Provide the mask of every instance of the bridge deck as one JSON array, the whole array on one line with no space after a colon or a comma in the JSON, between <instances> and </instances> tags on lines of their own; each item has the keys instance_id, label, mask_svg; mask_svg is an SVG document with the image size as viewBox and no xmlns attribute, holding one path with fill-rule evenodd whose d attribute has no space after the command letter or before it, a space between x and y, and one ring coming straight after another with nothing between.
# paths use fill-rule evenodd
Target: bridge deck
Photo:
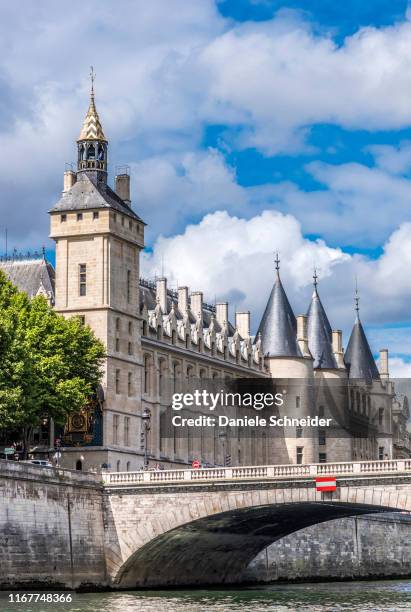
<instances>
[{"instance_id":1,"label":"bridge deck","mask_svg":"<svg viewBox=\"0 0 411 612\"><path fill-rule=\"evenodd\" d=\"M407 474L411 474L411 459L397 460L369 461L356 462L326 463L297 465L293 464L258 466L224 467L197 469L183 469L128 472L107 472L103 474L103 480L106 487L121 485L126 486L134 486L152 484L186 483L195 482L218 481L269 480L297 479L302 480L312 480L317 476L327 476L361 478L365 476L381 476Z\"/></svg>"}]
</instances>

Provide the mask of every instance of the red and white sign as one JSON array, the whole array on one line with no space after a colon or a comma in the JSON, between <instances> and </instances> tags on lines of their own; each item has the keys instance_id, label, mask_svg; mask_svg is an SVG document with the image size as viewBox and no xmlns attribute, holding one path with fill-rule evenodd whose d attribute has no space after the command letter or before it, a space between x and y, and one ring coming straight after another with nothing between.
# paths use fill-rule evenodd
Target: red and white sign
<instances>
[{"instance_id":1,"label":"red and white sign","mask_svg":"<svg viewBox=\"0 0 411 612\"><path fill-rule=\"evenodd\" d=\"M199 460L194 460L192 463L192 469L199 469L201 466L201 464Z\"/></svg>"},{"instance_id":2,"label":"red and white sign","mask_svg":"<svg viewBox=\"0 0 411 612\"><path fill-rule=\"evenodd\" d=\"M316 491L324 492L329 491L335 491L336 489L336 477L324 476L322 477L316 477L315 481L316 485Z\"/></svg>"}]
</instances>

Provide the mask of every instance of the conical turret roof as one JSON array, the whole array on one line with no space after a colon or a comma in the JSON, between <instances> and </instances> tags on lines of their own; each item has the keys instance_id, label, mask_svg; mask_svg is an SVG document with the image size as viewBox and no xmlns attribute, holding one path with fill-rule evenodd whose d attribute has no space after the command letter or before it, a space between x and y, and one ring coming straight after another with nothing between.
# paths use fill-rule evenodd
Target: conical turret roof
<instances>
[{"instance_id":1,"label":"conical turret roof","mask_svg":"<svg viewBox=\"0 0 411 612\"><path fill-rule=\"evenodd\" d=\"M291 307L280 279L277 260L277 275L270 296L257 332L256 339L261 332L262 344L264 353L272 357L301 357L302 355L298 345L296 333L297 329L296 319Z\"/></svg>"},{"instance_id":2,"label":"conical turret roof","mask_svg":"<svg viewBox=\"0 0 411 612\"><path fill-rule=\"evenodd\" d=\"M314 279L314 289L310 305L307 314L308 347L314 359L313 368L330 369L337 368L337 364L333 353L332 344L332 330L328 319L318 293L317 286L317 277L315 274Z\"/></svg>"},{"instance_id":3,"label":"conical turret roof","mask_svg":"<svg viewBox=\"0 0 411 612\"><path fill-rule=\"evenodd\" d=\"M356 306L357 314L355 322L349 341L345 355L344 360L349 370L349 377L353 379L362 379L367 381L378 380L380 376L361 322L359 317L358 298L356 295Z\"/></svg>"},{"instance_id":4,"label":"conical turret roof","mask_svg":"<svg viewBox=\"0 0 411 612\"><path fill-rule=\"evenodd\" d=\"M89 107L79 136L78 141L89 140L98 140L108 142L104 134L103 130L95 104L94 97L94 90L92 86Z\"/></svg>"}]
</instances>

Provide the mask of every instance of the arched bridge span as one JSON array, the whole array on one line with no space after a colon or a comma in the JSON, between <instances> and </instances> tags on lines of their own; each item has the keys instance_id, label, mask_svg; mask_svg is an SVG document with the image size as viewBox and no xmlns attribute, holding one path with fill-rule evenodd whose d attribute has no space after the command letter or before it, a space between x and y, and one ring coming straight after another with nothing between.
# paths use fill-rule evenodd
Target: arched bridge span
<instances>
[{"instance_id":1,"label":"arched bridge span","mask_svg":"<svg viewBox=\"0 0 411 612\"><path fill-rule=\"evenodd\" d=\"M114 473L106 475L105 493L107 565L112 585L118 588L236 583L249 562L262 550L281 537L313 524L348 516L389 511L411 511L411 460L300 466L262 466L246 468L220 468L205 470L178 470L158 472ZM317 473L337 476L336 492L322 493L315 490L315 477Z\"/></svg>"}]
</instances>

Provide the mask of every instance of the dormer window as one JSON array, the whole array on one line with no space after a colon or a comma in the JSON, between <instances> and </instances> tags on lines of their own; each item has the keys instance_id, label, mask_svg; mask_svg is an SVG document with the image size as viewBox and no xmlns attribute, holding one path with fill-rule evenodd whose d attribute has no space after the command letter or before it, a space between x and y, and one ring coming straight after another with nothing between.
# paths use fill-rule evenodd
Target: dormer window
<instances>
[{"instance_id":1,"label":"dormer window","mask_svg":"<svg viewBox=\"0 0 411 612\"><path fill-rule=\"evenodd\" d=\"M94 213L93 211L93 220L95 220L99 218L99 213L95 211Z\"/></svg>"},{"instance_id":2,"label":"dormer window","mask_svg":"<svg viewBox=\"0 0 411 612\"><path fill-rule=\"evenodd\" d=\"M67 220L67 216L66 214L62 214L60 218L61 222L66 222Z\"/></svg>"},{"instance_id":3,"label":"dormer window","mask_svg":"<svg viewBox=\"0 0 411 612\"><path fill-rule=\"evenodd\" d=\"M77 221L81 221L83 218L83 214L81 213L77 213Z\"/></svg>"}]
</instances>

